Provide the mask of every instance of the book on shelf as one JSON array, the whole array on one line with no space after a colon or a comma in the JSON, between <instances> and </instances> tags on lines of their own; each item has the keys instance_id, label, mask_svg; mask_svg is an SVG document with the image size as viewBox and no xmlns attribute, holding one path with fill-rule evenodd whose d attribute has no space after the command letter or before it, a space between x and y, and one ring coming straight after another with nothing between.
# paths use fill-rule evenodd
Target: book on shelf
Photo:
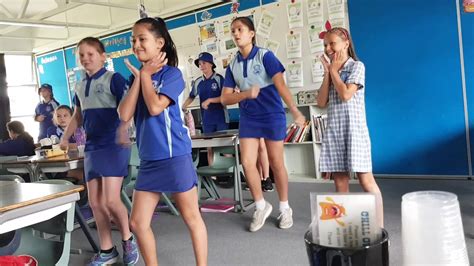
<instances>
[{"instance_id":1,"label":"book on shelf","mask_svg":"<svg viewBox=\"0 0 474 266\"><path fill-rule=\"evenodd\" d=\"M300 143L309 140L311 124L308 120L303 126L297 126L294 124L290 124L288 127L286 132L287 132L284 142L289 143Z\"/></svg>"},{"instance_id":2,"label":"book on shelf","mask_svg":"<svg viewBox=\"0 0 474 266\"><path fill-rule=\"evenodd\" d=\"M324 133L327 126L327 115L325 114L321 115L313 115L312 117L313 123L315 130L315 141L320 142L321 142L324 136Z\"/></svg>"}]
</instances>

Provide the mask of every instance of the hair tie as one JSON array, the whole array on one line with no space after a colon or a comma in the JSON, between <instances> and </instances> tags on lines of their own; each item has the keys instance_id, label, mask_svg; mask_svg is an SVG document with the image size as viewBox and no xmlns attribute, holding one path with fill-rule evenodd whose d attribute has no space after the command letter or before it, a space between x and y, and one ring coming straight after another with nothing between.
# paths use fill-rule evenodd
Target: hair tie
<instances>
[{"instance_id":1,"label":"hair tie","mask_svg":"<svg viewBox=\"0 0 474 266\"><path fill-rule=\"evenodd\" d=\"M325 24L326 31L323 31L319 33L319 37L320 39L324 39L325 36L327 32L329 32L332 28L331 24L330 23L328 19Z\"/></svg>"}]
</instances>

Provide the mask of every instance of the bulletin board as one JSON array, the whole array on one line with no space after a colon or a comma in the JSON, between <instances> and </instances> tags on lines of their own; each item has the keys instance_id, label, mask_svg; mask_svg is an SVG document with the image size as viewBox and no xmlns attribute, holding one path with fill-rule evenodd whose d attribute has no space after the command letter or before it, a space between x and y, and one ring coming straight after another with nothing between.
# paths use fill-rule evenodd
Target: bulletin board
<instances>
[{"instance_id":1,"label":"bulletin board","mask_svg":"<svg viewBox=\"0 0 474 266\"><path fill-rule=\"evenodd\" d=\"M38 78L40 84L47 83L53 86L53 90L54 98L61 104L70 105L70 99L68 85L66 77L66 72L64 54L64 50L59 50L50 53L44 54L40 56L36 57L36 63Z\"/></svg>"}]
</instances>

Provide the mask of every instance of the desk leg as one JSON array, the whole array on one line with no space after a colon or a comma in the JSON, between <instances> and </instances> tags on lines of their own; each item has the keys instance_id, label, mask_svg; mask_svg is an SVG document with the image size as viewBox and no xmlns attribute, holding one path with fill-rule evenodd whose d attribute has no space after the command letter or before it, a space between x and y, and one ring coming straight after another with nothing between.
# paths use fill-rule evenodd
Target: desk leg
<instances>
[{"instance_id":1,"label":"desk leg","mask_svg":"<svg viewBox=\"0 0 474 266\"><path fill-rule=\"evenodd\" d=\"M92 237L90 229L81 212L80 213L80 208L78 204L76 202L75 212L75 216L79 223L91 246L93 248L94 252L98 253L100 250L97 245L93 237Z\"/></svg>"}]
</instances>

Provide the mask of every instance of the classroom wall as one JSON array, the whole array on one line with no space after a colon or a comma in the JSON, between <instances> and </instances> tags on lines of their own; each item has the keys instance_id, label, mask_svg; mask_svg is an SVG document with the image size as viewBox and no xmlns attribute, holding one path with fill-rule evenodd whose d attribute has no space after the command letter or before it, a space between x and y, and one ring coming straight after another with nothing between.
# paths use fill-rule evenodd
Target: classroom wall
<instances>
[{"instance_id":1,"label":"classroom wall","mask_svg":"<svg viewBox=\"0 0 474 266\"><path fill-rule=\"evenodd\" d=\"M473 14L461 14L463 31L464 57L470 69L465 76L470 76L466 88L470 95L466 100L463 94L460 45L458 33L456 2L443 0L421 1L395 0L391 1L365 0L350 0L348 4L351 31L359 57L366 64L366 98L368 122L372 141L374 172L378 174L404 175L423 175L427 176L444 175L472 176L467 151L472 143L467 143L464 101L467 100L468 109L472 112L474 84L472 78L474 64L472 51L468 51L468 45L473 43ZM474 125L471 117L468 130Z\"/></svg>"}]
</instances>

